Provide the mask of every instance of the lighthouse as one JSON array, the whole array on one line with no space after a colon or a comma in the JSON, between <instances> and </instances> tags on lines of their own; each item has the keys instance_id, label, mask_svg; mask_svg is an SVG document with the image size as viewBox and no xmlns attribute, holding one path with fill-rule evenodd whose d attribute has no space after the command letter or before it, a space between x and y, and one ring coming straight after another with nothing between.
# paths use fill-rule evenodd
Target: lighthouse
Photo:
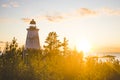
<instances>
[{"instance_id":1,"label":"lighthouse","mask_svg":"<svg viewBox=\"0 0 120 80\"><path fill-rule=\"evenodd\" d=\"M30 20L30 25L28 29L27 27L27 36L26 40L25 49L40 49L39 35L38 33L39 29L36 27L36 23L33 18L31 22Z\"/></svg>"}]
</instances>

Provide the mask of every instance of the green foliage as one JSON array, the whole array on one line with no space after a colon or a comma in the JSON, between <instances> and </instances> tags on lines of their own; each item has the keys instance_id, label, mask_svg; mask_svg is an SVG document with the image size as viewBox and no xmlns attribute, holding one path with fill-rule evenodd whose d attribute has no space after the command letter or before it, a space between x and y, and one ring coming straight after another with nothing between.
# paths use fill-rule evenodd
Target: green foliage
<instances>
[{"instance_id":1,"label":"green foliage","mask_svg":"<svg viewBox=\"0 0 120 80\"><path fill-rule=\"evenodd\" d=\"M7 42L6 46L5 53L0 56L0 76L1 74L0 80L7 80L5 79L10 80L15 80L13 79L19 75L17 75L18 71L17 73L18 69L17 69L19 64L21 60L21 55L23 50L19 48L18 47L17 43L15 38L14 37L11 43L12 44L8 44Z\"/></svg>"},{"instance_id":2,"label":"green foliage","mask_svg":"<svg viewBox=\"0 0 120 80\"><path fill-rule=\"evenodd\" d=\"M68 39L67 41L66 37L64 37L63 44L62 43L63 49L63 55L66 55L64 56L68 55L69 52L68 47Z\"/></svg>"},{"instance_id":3,"label":"green foliage","mask_svg":"<svg viewBox=\"0 0 120 80\"><path fill-rule=\"evenodd\" d=\"M45 50L38 50L32 49L24 50L24 48L18 48L18 46L15 37L12 41L11 44L8 44L7 42L5 52L4 54L0 56L0 80L120 80L120 61L115 59L109 59L105 62L106 61L100 61L99 62L98 57L90 57L84 58L83 53L84 52L78 52L75 50L68 50L68 42L66 38L65 37L63 43L62 43L57 39L57 35L55 32L51 32L46 40L47 45L45 45ZM60 53L64 53L64 55L59 55ZM63 49L63 50L58 48L62 47ZM46 50L48 51L45 51ZM49 54L51 55L48 55Z\"/></svg>"},{"instance_id":4,"label":"green foliage","mask_svg":"<svg viewBox=\"0 0 120 80\"><path fill-rule=\"evenodd\" d=\"M56 55L58 53L59 55L61 44L61 42L56 38L58 37L56 32L51 32L48 34L48 38L47 36L45 43L47 44L45 45L44 46L46 55L47 54L52 55Z\"/></svg>"}]
</instances>

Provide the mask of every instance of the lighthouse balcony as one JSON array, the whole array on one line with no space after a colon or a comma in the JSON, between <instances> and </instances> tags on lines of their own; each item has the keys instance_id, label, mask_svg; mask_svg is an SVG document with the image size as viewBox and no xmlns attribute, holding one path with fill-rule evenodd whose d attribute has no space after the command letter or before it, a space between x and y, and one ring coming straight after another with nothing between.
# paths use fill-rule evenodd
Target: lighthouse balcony
<instances>
[{"instance_id":1,"label":"lighthouse balcony","mask_svg":"<svg viewBox=\"0 0 120 80\"><path fill-rule=\"evenodd\" d=\"M29 29L31 30L34 30L38 28L31 26L30 27Z\"/></svg>"}]
</instances>

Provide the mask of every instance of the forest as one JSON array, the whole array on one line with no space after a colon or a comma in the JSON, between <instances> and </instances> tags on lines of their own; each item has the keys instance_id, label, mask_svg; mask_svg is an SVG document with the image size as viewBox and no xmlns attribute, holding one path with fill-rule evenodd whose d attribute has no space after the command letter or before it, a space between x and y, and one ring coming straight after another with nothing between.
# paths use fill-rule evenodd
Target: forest
<instances>
[{"instance_id":1,"label":"forest","mask_svg":"<svg viewBox=\"0 0 120 80\"><path fill-rule=\"evenodd\" d=\"M68 44L69 44L67 38L64 38L62 42L58 39L58 36L56 32L50 32L47 37L44 44L43 49L38 50L32 49L26 49L25 51L24 47L19 47L16 39L14 37L10 44L6 43L6 46L4 52L0 57L0 80L120 80L120 61L110 57L107 61L101 61L97 58L99 57L89 56L85 58L83 52L78 52L77 50L73 50L69 49Z\"/></svg>"}]
</instances>

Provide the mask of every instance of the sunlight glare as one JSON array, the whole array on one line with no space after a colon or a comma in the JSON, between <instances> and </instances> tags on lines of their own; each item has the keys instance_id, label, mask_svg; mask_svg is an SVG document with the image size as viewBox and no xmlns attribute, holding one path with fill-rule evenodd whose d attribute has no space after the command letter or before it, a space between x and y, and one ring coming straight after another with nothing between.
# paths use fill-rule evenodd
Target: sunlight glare
<instances>
[{"instance_id":1,"label":"sunlight glare","mask_svg":"<svg viewBox=\"0 0 120 80\"><path fill-rule=\"evenodd\" d=\"M81 40L77 43L77 50L79 51L83 51L85 56L90 50L91 48L91 46L87 39L83 39Z\"/></svg>"}]
</instances>

